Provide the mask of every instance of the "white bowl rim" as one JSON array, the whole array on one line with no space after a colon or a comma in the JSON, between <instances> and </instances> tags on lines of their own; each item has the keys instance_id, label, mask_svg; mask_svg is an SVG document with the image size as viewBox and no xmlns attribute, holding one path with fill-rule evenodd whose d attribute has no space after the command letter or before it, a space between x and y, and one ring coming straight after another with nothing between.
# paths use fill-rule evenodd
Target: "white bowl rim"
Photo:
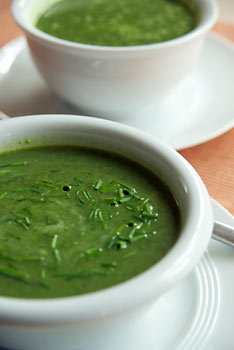
<instances>
[{"instance_id":1,"label":"white bowl rim","mask_svg":"<svg viewBox=\"0 0 234 350\"><path fill-rule=\"evenodd\" d=\"M209 196L205 187L199 176L189 163L177 152L161 141L139 130L115 122L97 118L72 115L33 115L0 121L1 127L0 134L13 127L17 130L17 126L28 125L35 130L41 126L46 127L58 125L61 129L68 125L71 129L82 126L111 133L115 135L121 135L133 142L139 143L140 147L148 147L160 155L181 173L186 180L186 185L191 191L192 200L191 205L193 213L189 218L191 222L184 228L183 240L179 240L167 255L160 261L145 272L125 282L103 290L83 295L71 297L50 299L23 299L4 297L0 297L0 321L4 320L5 324L9 323L54 324L62 324L100 318L135 308L154 299L155 290L160 286L160 280L169 287L177 278L185 275L191 268L190 264L192 259L194 264L199 260L209 242L213 226L213 218ZM152 278L155 273L158 277L158 282ZM191 240L191 225L194 235ZM172 263L176 266L171 272Z\"/></svg>"},{"instance_id":2,"label":"white bowl rim","mask_svg":"<svg viewBox=\"0 0 234 350\"><path fill-rule=\"evenodd\" d=\"M210 30L216 21L218 16L218 6L215 0L195 0L200 3L205 6L204 12L201 19L200 23L193 30L188 33L177 38L162 42L144 45L130 46L120 46L116 47L110 46L105 46L77 43L66 40L61 39L45 33L36 28L33 24L26 20L25 21L24 13L25 7L36 1L41 1L39 0L30 0L26 1L18 0L13 0L12 7L12 13L14 18L16 22L26 33L51 45L55 45L61 48L68 48L76 50L78 49L99 52L126 52L145 51L154 49L167 48L186 43L186 42L198 37Z\"/></svg>"}]
</instances>

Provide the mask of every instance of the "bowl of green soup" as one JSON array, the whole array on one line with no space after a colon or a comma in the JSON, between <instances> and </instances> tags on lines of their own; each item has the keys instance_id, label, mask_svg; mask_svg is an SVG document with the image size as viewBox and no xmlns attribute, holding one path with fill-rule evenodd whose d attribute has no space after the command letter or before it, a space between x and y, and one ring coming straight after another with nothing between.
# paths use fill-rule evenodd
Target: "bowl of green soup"
<instances>
[{"instance_id":1,"label":"bowl of green soup","mask_svg":"<svg viewBox=\"0 0 234 350\"><path fill-rule=\"evenodd\" d=\"M209 195L199 176L183 157L164 143L142 132L115 122L97 118L68 115L41 115L21 117L0 121L0 199L1 203L0 238L0 346L13 349L58 349L94 349L97 344L101 346L110 338L121 337L124 329L129 326L133 327L162 295L174 286L190 272L201 258L209 242L213 227L213 218Z\"/></svg>"},{"instance_id":2,"label":"bowl of green soup","mask_svg":"<svg viewBox=\"0 0 234 350\"><path fill-rule=\"evenodd\" d=\"M90 115L119 121L128 118L136 118L140 115L148 114L164 100L192 70L198 59L205 36L214 24L216 20L218 11L215 0L111 0L32 0L26 1L14 0L12 8L12 12L15 20L25 33L32 57L38 69L52 90L61 97L76 107L81 114Z\"/></svg>"}]
</instances>

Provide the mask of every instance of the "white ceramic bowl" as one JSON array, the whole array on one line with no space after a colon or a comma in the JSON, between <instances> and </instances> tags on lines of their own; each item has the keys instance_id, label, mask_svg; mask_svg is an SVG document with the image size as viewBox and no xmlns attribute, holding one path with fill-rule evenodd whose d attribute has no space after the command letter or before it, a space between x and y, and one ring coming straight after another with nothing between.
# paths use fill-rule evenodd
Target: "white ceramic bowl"
<instances>
[{"instance_id":1,"label":"white ceramic bowl","mask_svg":"<svg viewBox=\"0 0 234 350\"><path fill-rule=\"evenodd\" d=\"M163 98L169 94L171 90L177 86L179 82L191 72L199 56L204 37L216 21L218 10L215 0L196 0L201 10L201 19L199 25L190 33L170 41L149 45L126 47L114 47L87 45L62 40L49 35L37 29L34 25L39 15L49 6L57 0L13 0L12 12L15 20L25 33L34 62L49 85L57 94L78 108L80 113L120 121L126 118L137 118L139 114L149 113L153 105L158 105Z\"/></svg>"},{"instance_id":2,"label":"white ceramic bowl","mask_svg":"<svg viewBox=\"0 0 234 350\"><path fill-rule=\"evenodd\" d=\"M205 187L197 173L181 155L162 142L142 132L115 122L95 118L66 115L45 115L14 118L7 120L0 121L0 152L11 150L21 147L30 147L35 145L66 144L89 146L116 152L132 159L149 168L165 181L169 186L177 201L181 212L182 226L179 239L173 247L162 260L143 273L123 283L104 290L84 295L64 298L40 300L29 300L13 298L0 297L0 346L14 349L35 350L63 350L82 349L89 345L89 350L95 350L95 344L104 344L106 339L117 336L121 337L121 331L129 325L133 326L161 295L166 292L188 274L194 267L202 256L207 246L211 236L213 225L213 218L209 196ZM23 140L31 138L30 145L25 144Z\"/></svg>"}]
</instances>

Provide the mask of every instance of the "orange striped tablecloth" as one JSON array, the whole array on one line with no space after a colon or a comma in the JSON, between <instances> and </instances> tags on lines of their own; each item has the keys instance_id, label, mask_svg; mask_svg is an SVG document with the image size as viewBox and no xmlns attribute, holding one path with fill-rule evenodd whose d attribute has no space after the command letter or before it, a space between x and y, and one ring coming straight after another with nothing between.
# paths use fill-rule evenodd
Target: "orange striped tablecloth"
<instances>
[{"instance_id":1,"label":"orange striped tablecloth","mask_svg":"<svg viewBox=\"0 0 234 350\"><path fill-rule=\"evenodd\" d=\"M224 134L212 140L197 146L185 149L180 152L195 168L203 180L208 189L210 195L227 209L234 215L234 128ZM17 27L12 18L10 11L11 0L0 0L0 47L16 37L22 35L22 31ZM218 22L214 28L215 31L234 42L234 24L221 22Z\"/></svg>"},{"instance_id":2,"label":"orange striped tablecloth","mask_svg":"<svg viewBox=\"0 0 234 350\"><path fill-rule=\"evenodd\" d=\"M185 149L180 152L193 166L197 171L203 180L209 192L211 197L215 199L234 215L234 127L231 130L220 136L212 140L197 146ZM218 22L213 29L213 30L234 42L234 24L230 23ZM234 88L234 81L233 83L233 90Z\"/></svg>"}]
</instances>

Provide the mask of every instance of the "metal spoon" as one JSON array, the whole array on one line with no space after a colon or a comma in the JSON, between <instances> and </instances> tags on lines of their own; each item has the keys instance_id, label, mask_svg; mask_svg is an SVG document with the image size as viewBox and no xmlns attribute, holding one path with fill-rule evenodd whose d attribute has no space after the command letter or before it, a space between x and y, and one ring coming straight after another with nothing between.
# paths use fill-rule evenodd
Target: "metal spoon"
<instances>
[{"instance_id":1,"label":"metal spoon","mask_svg":"<svg viewBox=\"0 0 234 350\"><path fill-rule=\"evenodd\" d=\"M214 224L212 236L212 238L218 241L234 248L234 227L231 226L217 221L215 221Z\"/></svg>"},{"instance_id":2,"label":"metal spoon","mask_svg":"<svg viewBox=\"0 0 234 350\"><path fill-rule=\"evenodd\" d=\"M215 221L214 224L212 236L212 238L218 241L234 248L234 227L233 227L217 221ZM9 117L4 113L0 111L0 120L8 119Z\"/></svg>"}]
</instances>

